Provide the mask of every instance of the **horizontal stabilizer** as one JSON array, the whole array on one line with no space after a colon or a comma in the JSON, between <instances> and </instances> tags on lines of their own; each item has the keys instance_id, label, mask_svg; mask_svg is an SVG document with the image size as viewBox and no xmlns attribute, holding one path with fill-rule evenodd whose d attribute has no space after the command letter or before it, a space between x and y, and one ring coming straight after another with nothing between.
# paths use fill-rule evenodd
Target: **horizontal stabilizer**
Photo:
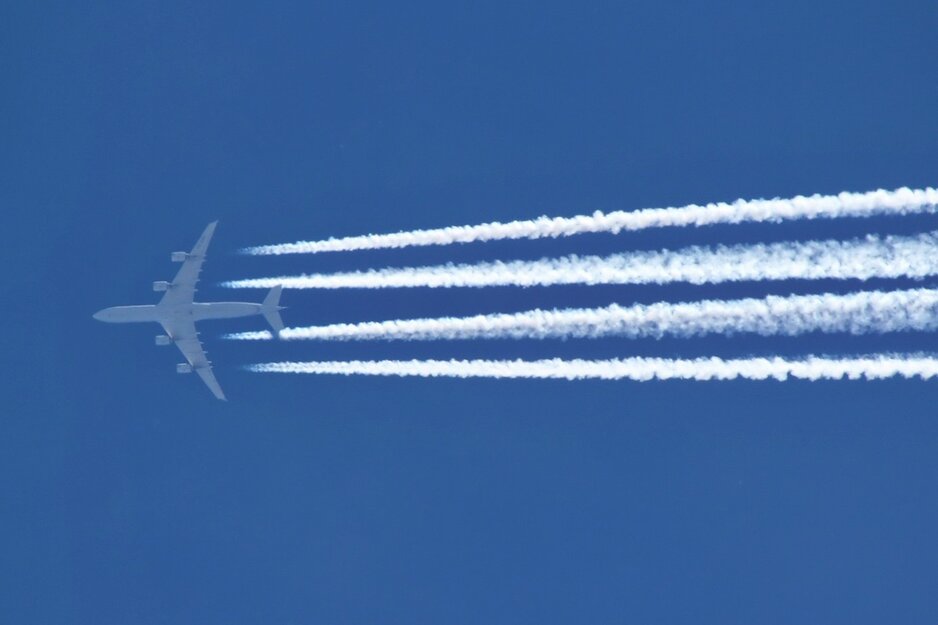
<instances>
[{"instance_id":1,"label":"horizontal stabilizer","mask_svg":"<svg viewBox=\"0 0 938 625\"><path fill-rule=\"evenodd\" d=\"M284 325L279 313L282 308L279 304L280 297L282 289L282 285L277 285L272 288L262 303L262 313L265 318L276 334L279 336L280 331L284 329Z\"/></svg>"}]
</instances>

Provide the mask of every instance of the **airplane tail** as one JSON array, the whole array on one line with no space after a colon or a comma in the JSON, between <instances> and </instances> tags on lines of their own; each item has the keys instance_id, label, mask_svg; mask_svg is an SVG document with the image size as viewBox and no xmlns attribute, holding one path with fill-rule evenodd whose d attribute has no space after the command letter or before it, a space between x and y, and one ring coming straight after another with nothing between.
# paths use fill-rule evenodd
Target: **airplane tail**
<instances>
[{"instance_id":1,"label":"airplane tail","mask_svg":"<svg viewBox=\"0 0 938 625\"><path fill-rule=\"evenodd\" d=\"M279 336L280 331L284 329L284 325L279 313L284 307L280 306L279 302L282 289L282 285L274 286L262 302L262 314L275 332L275 334Z\"/></svg>"}]
</instances>

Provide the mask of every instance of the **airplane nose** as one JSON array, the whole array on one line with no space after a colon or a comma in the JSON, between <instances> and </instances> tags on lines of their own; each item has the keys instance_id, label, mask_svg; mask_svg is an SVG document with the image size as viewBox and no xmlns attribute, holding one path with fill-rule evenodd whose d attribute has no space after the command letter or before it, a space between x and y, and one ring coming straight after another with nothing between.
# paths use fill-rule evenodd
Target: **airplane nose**
<instances>
[{"instance_id":1,"label":"airplane nose","mask_svg":"<svg viewBox=\"0 0 938 625\"><path fill-rule=\"evenodd\" d=\"M101 310L93 314L93 318L96 320L103 321L104 319L104 315L105 311Z\"/></svg>"}]
</instances>

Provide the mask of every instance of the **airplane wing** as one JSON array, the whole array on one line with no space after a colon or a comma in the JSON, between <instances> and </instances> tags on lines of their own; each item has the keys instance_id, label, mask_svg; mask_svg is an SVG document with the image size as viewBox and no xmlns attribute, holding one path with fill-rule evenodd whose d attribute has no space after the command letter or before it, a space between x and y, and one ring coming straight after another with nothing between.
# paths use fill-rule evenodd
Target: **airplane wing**
<instances>
[{"instance_id":1,"label":"airplane wing","mask_svg":"<svg viewBox=\"0 0 938 625\"><path fill-rule=\"evenodd\" d=\"M179 318L161 322L165 332L177 345L191 367L202 379L217 399L227 400L213 373L211 364L199 340L194 321L189 317L180 316Z\"/></svg>"},{"instance_id":2,"label":"airplane wing","mask_svg":"<svg viewBox=\"0 0 938 625\"><path fill-rule=\"evenodd\" d=\"M193 302L197 284L206 252L218 222L214 221L208 225L183 263L177 274L161 300L159 304L189 304Z\"/></svg>"}]
</instances>

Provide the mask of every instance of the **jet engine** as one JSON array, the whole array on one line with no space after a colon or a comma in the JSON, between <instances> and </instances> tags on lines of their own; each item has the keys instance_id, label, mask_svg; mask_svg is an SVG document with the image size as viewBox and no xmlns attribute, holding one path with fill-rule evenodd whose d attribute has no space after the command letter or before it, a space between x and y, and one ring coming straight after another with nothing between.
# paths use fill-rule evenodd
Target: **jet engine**
<instances>
[{"instance_id":1,"label":"jet engine","mask_svg":"<svg viewBox=\"0 0 938 625\"><path fill-rule=\"evenodd\" d=\"M166 335L157 335L155 338L155 344L158 346L165 346L169 345L173 342L170 337Z\"/></svg>"},{"instance_id":2,"label":"jet engine","mask_svg":"<svg viewBox=\"0 0 938 625\"><path fill-rule=\"evenodd\" d=\"M178 251L176 252L172 252L170 257L172 262L184 262L189 257L189 253L183 252Z\"/></svg>"},{"instance_id":3,"label":"jet engine","mask_svg":"<svg viewBox=\"0 0 938 625\"><path fill-rule=\"evenodd\" d=\"M171 285L168 281L154 281L153 284L153 290L156 292L164 292L168 290Z\"/></svg>"},{"instance_id":4,"label":"jet engine","mask_svg":"<svg viewBox=\"0 0 938 625\"><path fill-rule=\"evenodd\" d=\"M180 363L176 365L176 372L179 374L186 374L192 372L192 366L186 363Z\"/></svg>"}]
</instances>

